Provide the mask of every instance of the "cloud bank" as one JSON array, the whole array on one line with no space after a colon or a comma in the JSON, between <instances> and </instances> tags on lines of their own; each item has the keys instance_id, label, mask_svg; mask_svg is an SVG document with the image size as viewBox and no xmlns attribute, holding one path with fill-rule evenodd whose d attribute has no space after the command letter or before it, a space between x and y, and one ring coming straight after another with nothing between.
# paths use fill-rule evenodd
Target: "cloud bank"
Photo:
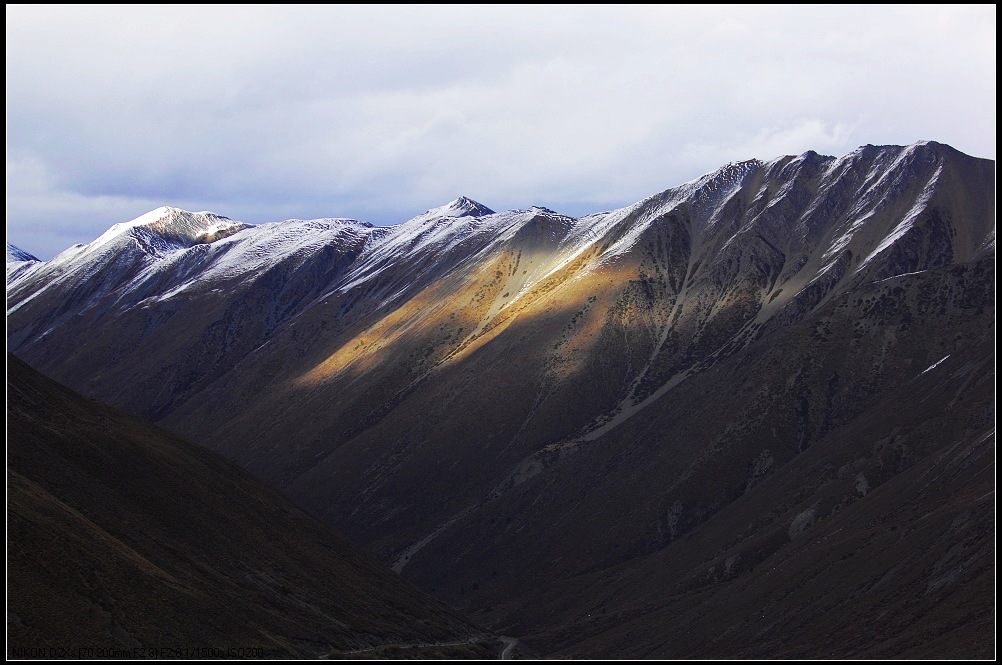
<instances>
[{"instance_id":1,"label":"cloud bank","mask_svg":"<svg viewBox=\"0 0 1002 665\"><path fill-rule=\"evenodd\" d=\"M932 138L979 157L995 157L995 7L519 7L131 7L7 6L7 239L44 258L162 204L215 212L252 223L298 217L349 216L381 224L396 223L464 194L497 209L544 205L573 215L625 205L732 161L814 151L841 155L864 143L905 144Z\"/></svg>"}]
</instances>

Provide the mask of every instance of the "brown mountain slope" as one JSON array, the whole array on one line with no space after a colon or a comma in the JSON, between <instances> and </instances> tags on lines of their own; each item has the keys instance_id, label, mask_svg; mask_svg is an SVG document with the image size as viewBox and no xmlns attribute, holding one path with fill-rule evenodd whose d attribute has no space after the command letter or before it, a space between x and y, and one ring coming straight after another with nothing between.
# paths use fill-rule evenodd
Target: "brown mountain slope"
<instances>
[{"instance_id":1,"label":"brown mountain slope","mask_svg":"<svg viewBox=\"0 0 1002 665\"><path fill-rule=\"evenodd\" d=\"M994 401L994 359L992 338L986 335L972 352L957 355L899 387L836 433L825 437L777 472L760 476L746 492L704 522L653 553L602 569L541 584L532 604L512 603L502 595L483 599L483 619L519 635L540 625L557 626L523 638L542 654L630 657L987 658L994 654L995 428L989 417Z\"/></svg>"},{"instance_id":2,"label":"brown mountain slope","mask_svg":"<svg viewBox=\"0 0 1002 665\"><path fill-rule=\"evenodd\" d=\"M837 469L847 462L837 448L813 450L827 437L840 431L944 357L978 350L991 329L992 310L966 301L967 296L993 281L992 260L968 266L937 270L872 285L823 306L796 325L781 328L674 387L671 392L599 438L560 444L530 458L526 473L501 486L420 549L403 570L413 580L454 603L485 605L493 600L476 598L499 584L505 594L534 593L540 584L613 565L664 548L773 475L789 475L810 494L813 480L786 468L808 452L834 456L827 461ZM978 427L994 424L990 393L975 393L955 402L950 399L918 407L911 401L898 401L892 414L932 417L969 407L981 416ZM867 474L872 487L916 462L910 455L891 465L882 460L893 452L878 449L884 434L874 431L864 437L869 465L881 471ZM435 563L445 557L452 557L448 573ZM410 415L417 421L420 405ZM468 591L477 582L477 595Z\"/></svg>"},{"instance_id":3,"label":"brown mountain slope","mask_svg":"<svg viewBox=\"0 0 1002 665\"><path fill-rule=\"evenodd\" d=\"M76 395L8 355L7 371L8 419L8 657L124 656L180 658L250 656L313 658L331 652L363 650L379 653L389 644L426 644L425 654L495 657L502 646L492 636L399 578L337 534L230 463L146 423Z\"/></svg>"}]
</instances>

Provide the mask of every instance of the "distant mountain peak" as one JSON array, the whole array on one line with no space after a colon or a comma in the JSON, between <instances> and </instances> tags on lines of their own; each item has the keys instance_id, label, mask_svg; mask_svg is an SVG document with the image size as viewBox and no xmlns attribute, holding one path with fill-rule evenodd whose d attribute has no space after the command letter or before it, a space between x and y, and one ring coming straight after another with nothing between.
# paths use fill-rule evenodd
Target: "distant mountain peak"
<instances>
[{"instance_id":1,"label":"distant mountain peak","mask_svg":"<svg viewBox=\"0 0 1002 665\"><path fill-rule=\"evenodd\" d=\"M544 206L534 205L529 208L529 212L539 212L551 214L556 215L561 214L549 208Z\"/></svg>"},{"instance_id":2,"label":"distant mountain peak","mask_svg":"<svg viewBox=\"0 0 1002 665\"><path fill-rule=\"evenodd\" d=\"M162 206L123 224L127 227L143 226L153 230L164 231L179 230L178 227L183 227L224 224L239 224L239 222L234 222L227 217L209 211L193 212L170 206Z\"/></svg>"},{"instance_id":3,"label":"distant mountain peak","mask_svg":"<svg viewBox=\"0 0 1002 665\"><path fill-rule=\"evenodd\" d=\"M202 243L208 243L231 235L251 226L208 211L192 212L169 206L161 206L130 221L116 224L94 242L102 244L128 232L143 231L150 232L162 238L179 243L183 246Z\"/></svg>"},{"instance_id":4,"label":"distant mountain peak","mask_svg":"<svg viewBox=\"0 0 1002 665\"><path fill-rule=\"evenodd\" d=\"M495 211L474 200L464 196L460 197L442 206L430 209L419 217L427 219L441 217L457 217L479 216L493 214Z\"/></svg>"},{"instance_id":5,"label":"distant mountain peak","mask_svg":"<svg viewBox=\"0 0 1002 665\"><path fill-rule=\"evenodd\" d=\"M6 263L19 262L39 261L38 258L10 243L7 243Z\"/></svg>"},{"instance_id":6,"label":"distant mountain peak","mask_svg":"<svg viewBox=\"0 0 1002 665\"><path fill-rule=\"evenodd\" d=\"M460 197L444 205L429 210L409 220L407 224L420 224L432 220L447 218L453 218L478 217L492 214L496 212L474 200L464 196Z\"/></svg>"},{"instance_id":7,"label":"distant mountain peak","mask_svg":"<svg viewBox=\"0 0 1002 665\"><path fill-rule=\"evenodd\" d=\"M493 214L495 211L480 203L474 200L464 196L460 197L446 205L449 209L463 212L463 214L458 216L475 216Z\"/></svg>"}]
</instances>

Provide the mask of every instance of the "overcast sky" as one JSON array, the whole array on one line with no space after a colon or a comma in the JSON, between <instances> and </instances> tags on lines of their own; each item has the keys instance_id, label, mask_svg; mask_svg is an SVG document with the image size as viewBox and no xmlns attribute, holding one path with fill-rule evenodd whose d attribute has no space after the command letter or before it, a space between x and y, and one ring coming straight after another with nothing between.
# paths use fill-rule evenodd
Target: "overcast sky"
<instances>
[{"instance_id":1,"label":"overcast sky","mask_svg":"<svg viewBox=\"0 0 1002 665\"><path fill-rule=\"evenodd\" d=\"M45 260L76 242L89 242L110 226L162 205L216 212L251 224L290 218L352 217L380 224L396 223L465 194L497 210L542 205L574 215L627 205L732 161L814 151L840 156L863 144L902 144L935 139L977 156L995 158L996 6L956 7L390 7L6 7L7 205L8 240Z\"/></svg>"}]
</instances>

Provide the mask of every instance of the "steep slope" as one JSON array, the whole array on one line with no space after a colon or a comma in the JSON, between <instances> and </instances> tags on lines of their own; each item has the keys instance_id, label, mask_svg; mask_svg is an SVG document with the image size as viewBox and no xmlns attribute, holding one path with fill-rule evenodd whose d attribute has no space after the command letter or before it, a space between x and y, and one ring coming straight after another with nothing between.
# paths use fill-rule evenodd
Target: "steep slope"
<instances>
[{"instance_id":1,"label":"steep slope","mask_svg":"<svg viewBox=\"0 0 1002 665\"><path fill-rule=\"evenodd\" d=\"M502 645L449 608L423 594L317 521L225 460L129 416L76 395L8 355L7 371L8 419L8 657L47 656L57 652L66 657L314 657L336 651L377 650L390 644L423 644L444 654L494 657Z\"/></svg>"},{"instance_id":2,"label":"steep slope","mask_svg":"<svg viewBox=\"0 0 1002 665\"><path fill-rule=\"evenodd\" d=\"M89 245L74 247L35 269L30 279L8 284L8 320L26 323L7 329L11 349L62 348L61 362L32 362L71 384L73 374L87 373L104 388L90 393L149 418L167 412L194 390L208 384L230 369L236 361L268 340L270 334L326 288L380 231L365 223L344 219L296 220L250 227L209 213L195 214L164 208L115 227ZM101 333L111 328L117 332L110 338Z\"/></svg>"},{"instance_id":3,"label":"steep slope","mask_svg":"<svg viewBox=\"0 0 1002 665\"><path fill-rule=\"evenodd\" d=\"M6 262L7 268L7 284L9 288L11 284L17 281L27 274L36 266L40 263L38 258L23 250L7 242Z\"/></svg>"},{"instance_id":4,"label":"steep slope","mask_svg":"<svg viewBox=\"0 0 1002 665\"><path fill-rule=\"evenodd\" d=\"M730 454L747 464L723 465L719 459L706 459L735 497L718 509L705 502L712 496L711 474L689 472L707 487L673 483L669 464L658 465L632 489L622 486L623 470L655 458L643 436L619 439L596 460L579 459L555 482L572 484L562 491L577 494L592 512L590 536L582 539L550 505L554 492L550 487L538 488L510 511L533 510L530 520L512 519L516 529L535 519L551 524L554 539L576 538L576 547L615 552L621 541L630 543L628 520L610 520L597 497L608 499L614 487L640 507L659 497L662 513L650 517L648 553L572 575L551 569L535 579L531 603L512 602L513 594L492 582L479 584L481 618L522 639L543 655L614 657L989 658L994 652L995 508L994 343L988 329L967 348L921 369L836 431L820 438L789 462L764 433L745 438L728 433L737 449ZM773 388L755 383L764 349L755 349L743 370L732 360L719 370L730 382L741 375L749 404ZM665 441L677 437L679 428L662 419L649 427L664 427ZM692 409L700 397L682 394L677 411ZM428 556L441 555L456 543L429 545ZM696 509L711 513L694 527L688 514ZM503 553L489 564L501 572L510 562ZM709 418L713 405L693 417ZM762 448L740 451L749 441ZM490 532L482 528L480 538L491 539Z\"/></svg>"},{"instance_id":5,"label":"steep slope","mask_svg":"<svg viewBox=\"0 0 1002 665\"><path fill-rule=\"evenodd\" d=\"M90 244L71 247L40 267L27 296L16 295L25 292L16 290L11 293L19 307L54 290L59 296L70 295L71 299L67 307L94 307L101 298L117 290L134 288L133 280L151 265L179 250L208 243L237 232L248 226L211 213L192 213L164 206L131 221L115 225Z\"/></svg>"},{"instance_id":6,"label":"steep slope","mask_svg":"<svg viewBox=\"0 0 1002 665\"><path fill-rule=\"evenodd\" d=\"M865 146L839 159L815 154L733 164L620 210L574 219L542 208L494 213L462 199L393 227L364 232L366 240L299 298L277 325L222 346L210 331L248 325L249 310L227 314L229 286L213 301L211 283L155 302L145 314L131 287L106 299L110 320L71 309L42 337L37 324L62 306L57 299L30 299L36 284L20 283L11 300L10 341L26 358L78 387L205 442L318 512L427 590L536 640L539 648L586 655L548 632L577 621L565 608L585 606L604 592L589 574L644 567L658 553L680 552L675 543L741 505L768 480L790 473L803 497L814 496L816 479L799 476L802 458L842 467L840 435L865 422L870 411L943 358L974 353L994 323L994 162L969 157L941 144L925 142L909 146ZM862 457L883 470L865 475L871 488L909 471L938 445L945 451L956 442L946 436L891 465L878 451ZM995 421L982 393L965 393L967 402L922 407L900 400L900 415L940 418L961 407L984 416L968 433ZM654 602L677 590L668 579L650 576L657 584L637 585L638 602ZM791 501L769 523L781 535L810 506ZM867 451L876 451L888 433L873 425L859 435ZM300 280L298 267L285 276L278 302L291 302ZM593 582L570 606L558 599L581 580ZM631 653L656 654L651 633ZM153 325L150 314L173 311L171 325ZM259 231L249 229L227 240L240 247ZM562 609L552 608L543 589L553 589Z\"/></svg>"},{"instance_id":7,"label":"steep slope","mask_svg":"<svg viewBox=\"0 0 1002 665\"><path fill-rule=\"evenodd\" d=\"M12 244L7 243L6 258L7 263L18 262L36 262L40 260L36 257Z\"/></svg>"}]
</instances>

